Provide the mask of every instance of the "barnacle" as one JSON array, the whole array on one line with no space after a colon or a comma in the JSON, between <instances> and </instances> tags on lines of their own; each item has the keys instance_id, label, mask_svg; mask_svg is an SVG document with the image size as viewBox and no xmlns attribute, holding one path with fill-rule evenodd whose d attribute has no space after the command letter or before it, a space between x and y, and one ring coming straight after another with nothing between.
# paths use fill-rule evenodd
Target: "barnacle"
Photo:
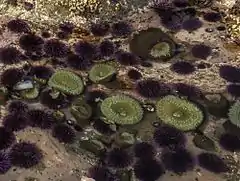
<instances>
[{"instance_id":1,"label":"barnacle","mask_svg":"<svg viewBox=\"0 0 240 181\"><path fill-rule=\"evenodd\" d=\"M69 95L78 95L82 93L84 87L82 79L78 76L72 72L65 70L60 70L58 71L52 75L53 76L49 79L48 84L51 87L59 91Z\"/></svg>"},{"instance_id":2,"label":"barnacle","mask_svg":"<svg viewBox=\"0 0 240 181\"><path fill-rule=\"evenodd\" d=\"M116 73L116 71L114 67L110 65L104 64L98 64L94 65L91 69L89 73L89 79L95 83L102 82L106 82L110 80L111 80L111 79Z\"/></svg>"},{"instance_id":3,"label":"barnacle","mask_svg":"<svg viewBox=\"0 0 240 181\"><path fill-rule=\"evenodd\" d=\"M166 96L158 101L156 107L157 112L157 116L164 122L183 131L187 131L196 129L199 125L203 122L204 118L203 112L194 104L186 100L170 95Z\"/></svg>"},{"instance_id":4,"label":"barnacle","mask_svg":"<svg viewBox=\"0 0 240 181\"><path fill-rule=\"evenodd\" d=\"M167 58L171 57L174 53L176 48L176 45L174 41L166 34L160 29L158 28L149 28L149 29L138 32L138 34L134 35L131 41L130 42L130 50L135 54L143 58L147 58L149 57L154 58L157 54L157 58L162 58L166 56L167 56Z\"/></svg>"},{"instance_id":5,"label":"barnacle","mask_svg":"<svg viewBox=\"0 0 240 181\"><path fill-rule=\"evenodd\" d=\"M142 119L143 115L143 110L139 103L137 101L130 97L123 95L116 95L107 98L104 100L103 101L101 105L101 111L105 117L109 120L114 122L118 124L125 125L135 124L139 122Z\"/></svg>"},{"instance_id":6,"label":"barnacle","mask_svg":"<svg viewBox=\"0 0 240 181\"><path fill-rule=\"evenodd\" d=\"M238 101L236 102L231 106L229 110L228 115L230 122L238 127L240 127L240 102Z\"/></svg>"}]
</instances>

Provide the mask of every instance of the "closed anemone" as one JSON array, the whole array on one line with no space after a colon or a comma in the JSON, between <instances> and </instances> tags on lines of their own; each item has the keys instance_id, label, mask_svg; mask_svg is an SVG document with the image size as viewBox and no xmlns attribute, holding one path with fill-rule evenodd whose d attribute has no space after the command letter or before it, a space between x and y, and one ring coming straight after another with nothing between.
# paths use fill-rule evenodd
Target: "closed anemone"
<instances>
[{"instance_id":1,"label":"closed anemone","mask_svg":"<svg viewBox=\"0 0 240 181\"><path fill-rule=\"evenodd\" d=\"M39 65L40 66L32 66L30 70L30 75L33 76L34 76L39 79L49 79L52 75L54 72L54 71L51 67Z\"/></svg>"},{"instance_id":2,"label":"closed anemone","mask_svg":"<svg viewBox=\"0 0 240 181\"><path fill-rule=\"evenodd\" d=\"M196 69L195 69L194 65L189 62L184 61L180 61L172 64L170 69L175 72L179 74L185 75L193 73Z\"/></svg>"},{"instance_id":3,"label":"closed anemone","mask_svg":"<svg viewBox=\"0 0 240 181\"><path fill-rule=\"evenodd\" d=\"M128 23L124 21L118 21L120 22L113 23L111 27L111 32L114 36L118 36L122 37L127 36L131 34L133 30L132 31L132 26Z\"/></svg>"},{"instance_id":4,"label":"closed anemone","mask_svg":"<svg viewBox=\"0 0 240 181\"><path fill-rule=\"evenodd\" d=\"M95 167L91 167L88 172L88 176L91 178L92 178L96 181L113 181L113 177L114 177L111 173L106 167L100 166L93 166Z\"/></svg>"},{"instance_id":5,"label":"closed anemone","mask_svg":"<svg viewBox=\"0 0 240 181\"><path fill-rule=\"evenodd\" d=\"M3 47L5 48L1 48L0 51L0 61L4 64L9 65L18 63L22 60L21 57L21 53L17 48L13 47Z\"/></svg>"},{"instance_id":6,"label":"closed anemone","mask_svg":"<svg viewBox=\"0 0 240 181\"><path fill-rule=\"evenodd\" d=\"M165 168L166 169L175 173L180 174L185 173L183 172L191 171L193 170L195 165L195 161L191 153L185 149L181 149L183 148L174 150L168 151L164 151L166 152L161 155L161 159L163 164Z\"/></svg>"},{"instance_id":7,"label":"closed anemone","mask_svg":"<svg viewBox=\"0 0 240 181\"><path fill-rule=\"evenodd\" d=\"M232 124L238 127L240 127L240 120L239 122L240 118L239 120L240 112L240 102L238 101L236 101L230 108L228 114L229 119Z\"/></svg>"},{"instance_id":8,"label":"closed anemone","mask_svg":"<svg viewBox=\"0 0 240 181\"><path fill-rule=\"evenodd\" d=\"M142 80L138 82L137 81L136 88L137 93L146 98L155 98L169 94L170 90L169 86L167 84L157 81L159 80L145 79L147 80Z\"/></svg>"},{"instance_id":9,"label":"closed anemone","mask_svg":"<svg viewBox=\"0 0 240 181\"><path fill-rule=\"evenodd\" d=\"M194 31L202 27L203 23L197 18L192 18L194 19L190 19L188 20L183 22L183 29L184 29L190 32Z\"/></svg>"},{"instance_id":10,"label":"closed anemone","mask_svg":"<svg viewBox=\"0 0 240 181\"><path fill-rule=\"evenodd\" d=\"M202 110L195 104L187 100L179 98L175 96L170 95L164 97L158 101L156 106L157 116L165 123L177 128L178 129L183 131L187 131L194 130L199 126L201 125L205 118L205 116Z\"/></svg>"},{"instance_id":11,"label":"closed anemone","mask_svg":"<svg viewBox=\"0 0 240 181\"><path fill-rule=\"evenodd\" d=\"M15 68L10 68L6 70L1 74L1 84L6 87L11 88L17 83L21 81L24 75L24 73L21 69Z\"/></svg>"},{"instance_id":12,"label":"closed anemone","mask_svg":"<svg viewBox=\"0 0 240 181\"><path fill-rule=\"evenodd\" d=\"M203 15L204 20L208 21L209 22L216 22L221 20L221 14L216 12L208 12Z\"/></svg>"},{"instance_id":13,"label":"closed anemone","mask_svg":"<svg viewBox=\"0 0 240 181\"><path fill-rule=\"evenodd\" d=\"M76 43L74 47L75 53L81 57L81 58L91 60L95 59L97 55L97 49L95 45L91 43L84 41L80 41Z\"/></svg>"},{"instance_id":14,"label":"closed anemone","mask_svg":"<svg viewBox=\"0 0 240 181\"><path fill-rule=\"evenodd\" d=\"M52 75L48 82L48 85L53 88L60 92L64 93L68 95L77 95L81 94L84 88L83 82L81 78L81 77L70 71L64 70L58 70Z\"/></svg>"},{"instance_id":15,"label":"closed anemone","mask_svg":"<svg viewBox=\"0 0 240 181\"><path fill-rule=\"evenodd\" d=\"M67 65L72 68L79 70L85 70L89 68L92 64L89 60L81 58L81 57L75 54L70 54L66 59Z\"/></svg>"},{"instance_id":16,"label":"closed anemone","mask_svg":"<svg viewBox=\"0 0 240 181\"><path fill-rule=\"evenodd\" d=\"M211 172L215 173L219 173L226 172L228 171L228 167L227 166L223 160L223 159L214 154L210 153L202 153L200 154L199 154L197 158L198 158L198 160L199 166Z\"/></svg>"},{"instance_id":17,"label":"closed anemone","mask_svg":"<svg viewBox=\"0 0 240 181\"><path fill-rule=\"evenodd\" d=\"M130 66L128 65L132 66L130 65L136 65L140 63L139 58L133 54L132 53L123 51L119 51L116 55L116 58L119 63L123 65Z\"/></svg>"},{"instance_id":18,"label":"closed anemone","mask_svg":"<svg viewBox=\"0 0 240 181\"><path fill-rule=\"evenodd\" d=\"M235 84L231 84L227 86L227 92L234 97L240 97L240 85Z\"/></svg>"},{"instance_id":19,"label":"closed anemone","mask_svg":"<svg viewBox=\"0 0 240 181\"><path fill-rule=\"evenodd\" d=\"M163 125L165 126L158 126L156 130L155 131L153 136L154 140L159 147L164 147L173 148L184 147L186 143L186 138L184 134L184 133L177 129L173 127L167 126Z\"/></svg>"},{"instance_id":20,"label":"closed anemone","mask_svg":"<svg viewBox=\"0 0 240 181\"><path fill-rule=\"evenodd\" d=\"M9 131L5 128L4 127L0 127L0 150L9 148L16 140L15 135L14 136L13 132Z\"/></svg>"},{"instance_id":21,"label":"closed anemone","mask_svg":"<svg viewBox=\"0 0 240 181\"><path fill-rule=\"evenodd\" d=\"M212 53L212 48L209 46L202 44L197 44L193 46L191 50L193 57L205 60L207 60L207 59Z\"/></svg>"},{"instance_id":22,"label":"closed anemone","mask_svg":"<svg viewBox=\"0 0 240 181\"><path fill-rule=\"evenodd\" d=\"M51 40L47 40L44 45L44 50L46 54L47 55L51 57L56 57L61 58L66 56L69 51L69 47L63 42L57 39L49 39Z\"/></svg>"},{"instance_id":23,"label":"closed anemone","mask_svg":"<svg viewBox=\"0 0 240 181\"><path fill-rule=\"evenodd\" d=\"M95 23L91 24L90 29L91 33L96 36L104 36L108 33L110 29L110 25L106 22L98 22L100 23Z\"/></svg>"},{"instance_id":24,"label":"closed anemone","mask_svg":"<svg viewBox=\"0 0 240 181\"><path fill-rule=\"evenodd\" d=\"M4 152L0 152L0 174L4 174L8 172L8 171L11 167L12 166L11 161L11 159L10 159L8 154Z\"/></svg>"},{"instance_id":25,"label":"closed anemone","mask_svg":"<svg viewBox=\"0 0 240 181\"><path fill-rule=\"evenodd\" d=\"M43 90L40 95L40 100L41 104L42 104L50 108L51 109L60 109L68 107L71 103L70 98L66 96L65 96L62 94L60 94L56 97L54 97L54 95L52 91L48 89L49 90Z\"/></svg>"},{"instance_id":26,"label":"closed anemone","mask_svg":"<svg viewBox=\"0 0 240 181\"><path fill-rule=\"evenodd\" d=\"M89 74L89 78L92 82L97 83L106 82L111 81L114 76L115 74L116 76L116 71L115 67L111 66L112 65L102 64L96 64L90 69Z\"/></svg>"},{"instance_id":27,"label":"closed anemone","mask_svg":"<svg viewBox=\"0 0 240 181\"><path fill-rule=\"evenodd\" d=\"M133 167L136 178L140 179L138 180L149 181L154 181L156 180L163 175L164 175L165 172L161 164L161 163L156 160L152 159L146 159L142 160L138 160L134 165L134 167Z\"/></svg>"},{"instance_id":28,"label":"closed anemone","mask_svg":"<svg viewBox=\"0 0 240 181\"><path fill-rule=\"evenodd\" d=\"M16 113L11 113L7 115L3 118L3 125L5 129L6 127L6 130L11 131L18 131L23 129L26 128L29 122L29 119L26 113L21 113L20 111L20 114Z\"/></svg>"},{"instance_id":29,"label":"closed anemone","mask_svg":"<svg viewBox=\"0 0 240 181\"><path fill-rule=\"evenodd\" d=\"M226 80L227 81L234 83L239 83L240 81L240 69L236 67L229 65L224 65L220 67L219 71L220 77Z\"/></svg>"},{"instance_id":30,"label":"closed anemone","mask_svg":"<svg viewBox=\"0 0 240 181\"><path fill-rule=\"evenodd\" d=\"M54 119L53 115L43 110L36 109L38 110L31 110L28 112L31 126L38 127L43 128L41 129L46 129L50 128L53 124L54 123Z\"/></svg>"},{"instance_id":31,"label":"closed anemone","mask_svg":"<svg viewBox=\"0 0 240 181\"><path fill-rule=\"evenodd\" d=\"M19 113L17 114L25 113L27 112L29 107L28 108L28 104L22 101L18 100L14 100L10 102L9 103L7 107L8 112L11 113Z\"/></svg>"},{"instance_id":32,"label":"closed anemone","mask_svg":"<svg viewBox=\"0 0 240 181\"><path fill-rule=\"evenodd\" d=\"M142 78L142 74L138 71L134 69L130 69L127 73L128 77L133 80L140 80L138 79Z\"/></svg>"},{"instance_id":33,"label":"closed anemone","mask_svg":"<svg viewBox=\"0 0 240 181\"><path fill-rule=\"evenodd\" d=\"M114 95L116 96L112 96L105 99L103 101L100 108L102 113L107 119L112 121L116 123L117 124L124 125L128 125L135 124L139 122L140 122L143 117L143 110L140 104L134 99L130 97L123 95Z\"/></svg>"},{"instance_id":34,"label":"closed anemone","mask_svg":"<svg viewBox=\"0 0 240 181\"><path fill-rule=\"evenodd\" d=\"M147 159L152 158L154 157L156 152L154 147L150 143L144 142L140 142L142 143L138 143L134 145L134 149L135 157L137 157L141 159L145 159L145 158Z\"/></svg>"},{"instance_id":35,"label":"closed anemone","mask_svg":"<svg viewBox=\"0 0 240 181\"><path fill-rule=\"evenodd\" d=\"M235 152L236 152L240 151L240 139L239 137L232 134L226 133L222 135L221 136L219 142L219 143L221 146L223 148L228 151Z\"/></svg>"},{"instance_id":36,"label":"closed anemone","mask_svg":"<svg viewBox=\"0 0 240 181\"><path fill-rule=\"evenodd\" d=\"M171 50L171 45L169 43L165 42L160 42L156 44L151 48L150 55L154 58L166 58L170 57L172 53Z\"/></svg>"},{"instance_id":37,"label":"closed anemone","mask_svg":"<svg viewBox=\"0 0 240 181\"><path fill-rule=\"evenodd\" d=\"M123 168L127 167L131 164L133 160L131 156L129 155L127 151L126 151L121 148L115 148L108 152L106 159L106 162L108 166L115 168Z\"/></svg>"},{"instance_id":38,"label":"closed anemone","mask_svg":"<svg viewBox=\"0 0 240 181\"><path fill-rule=\"evenodd\" d=\"M35 144L26 142L21 142L14 145L13 146L10 151L10 155L11 161L13 165L22 168L30 168L39 164L42 159L43 159L43 155L42 150L39 149Z\"/></svg>"},{"instance_id":39,"label":"closed anemone","mask_svg":"<svg viewBox=\"0 0 240 181\"><path fill-rule=\"evenodd\" d=\"M41 37L34 34L24 34L26 35L22 35L19 40L19 44L21 48L25 50L30 52L34 51L38 51L42 49L43 47L44 41Z\"/></svg>"},{"instance_id":40,"label":"closed anemone","mask_svg":"<svg viewBox=\"0 0 240 181\"><path fill-rule=\"evenodd\" d=\"M29 33L31 31L30 27L27 22L21 19L16 19L9 21L7 24L7 28L11 31L17 33Z\"/></svg>"},{"instance_id":41,"label":"closed anemone","mask_svg":"<svg viewBox=\"0 0 240 181\"><path fill-rule=\"evenodd\" d=\"M115 44L112 42L108 40L105 40L101 42L99 46L100 55L103 57L109 57L113 55L115 51Z\"/></svg>"},{"instance_id":42,"label":"closed anemone","mask_svg":"<svg viewBox=\"0 0 240 181\"><path fill-rule=\"evenodd\" d=\"M93 124L93 128L95 129L102 134L110 135L114 133L114 132L110 127L110 125L99 119L95 119L97 120L94 120Z\"/></svg>"},{"instance_id":43,"label":"closed anemone","mask_svg":"<svg viewBox=\"0 0 240 181\"><path fill-rule=\"evenodd\" d=\"M74 130L69 126L65 124L58 124L53 127L52 132L53 137L54 137L61 142L66 143L73 143L76 137L76 134Z\"/></svg>"}]
</instances>

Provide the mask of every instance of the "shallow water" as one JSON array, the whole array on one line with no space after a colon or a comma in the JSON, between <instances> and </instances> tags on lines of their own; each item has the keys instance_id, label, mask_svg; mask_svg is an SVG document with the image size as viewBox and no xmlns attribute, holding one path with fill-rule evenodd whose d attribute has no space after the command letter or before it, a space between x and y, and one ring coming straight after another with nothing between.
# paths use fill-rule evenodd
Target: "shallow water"
<instances>
[{"instance_id":1,"label":"shallow water","mask_svg":"<svg viewBox=\"0 0 240 181\"><path fill-rule=\"evenodd\" d=\"M17 0L0 0L0 35L1 96L0 159L0 180L23 181L59 181L95 179L95 181L132 181L136 180L153 181L239 181L240 139L239 129L240 121L239 93L240 73L240 51L239 45L240 25L239 2L233 0L228 2L206 0L198 1L177 0L173 1L157 0L150 1L134 0L111 0L107 1L89 0L84 1L60 0L49 2L42 0L29 1ZM149 143L153 149L152 156L147 157L148 149L144 147L140 149L142 155L138 158L135 147L139 143ZM211 160L199 157L203 152L207 154ZM100 63L102 67L93 71L92 67Z\"/></svg>"}]
</instances>

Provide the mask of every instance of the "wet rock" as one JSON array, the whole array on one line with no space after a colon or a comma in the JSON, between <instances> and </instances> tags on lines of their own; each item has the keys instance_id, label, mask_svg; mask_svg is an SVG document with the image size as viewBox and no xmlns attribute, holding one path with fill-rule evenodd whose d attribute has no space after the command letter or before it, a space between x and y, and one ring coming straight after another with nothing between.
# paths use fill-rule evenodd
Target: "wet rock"
<instances>
[{"instance_id":1,"label":"wet rock","mask_svg":"<svg viewBox=\"0 0 240 181\"><path fill-rule=\"evenodd\" d=\"M34 88L34 86L31 80L25 80L27 81L23 81L16 84L13 88L15 90L23 90L30 89Z\"/></svg>"},{"instance_id":2,"label":"wet rock","mask_svg":"<svg viewBox=\"0 0 240 181\"><path fill-rule=\"evenodd\" d=\"M225 121L223 124L223 126L226 132L230 133L236 136L239 136L240 138L240 128L234 125L228 120L229 121Z\"/></svg>"},{"instance_id":3,"label":"wet rock","mask_svg":"<svg viewBox=\"0 0 240 181\"><path fill-rule=\"evenodd\" d=\"M197 147L204 150L209 151L216 151L216 147L214 141L207 137L207 136L199 134L196 134L193 140L194 143L196 147Z\"/></svg>"}]
</instances>

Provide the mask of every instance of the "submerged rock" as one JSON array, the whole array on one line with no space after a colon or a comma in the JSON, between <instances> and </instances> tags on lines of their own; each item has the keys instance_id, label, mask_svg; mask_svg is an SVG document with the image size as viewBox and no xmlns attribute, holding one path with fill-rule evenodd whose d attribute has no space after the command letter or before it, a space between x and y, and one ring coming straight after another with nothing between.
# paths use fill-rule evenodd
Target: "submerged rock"
<instances>
[{"instance_id":1,"label":"submerged rock","mask_svg":"<svg viewBox=\"0 0 240 181\"><path fill-rule=\"evenodd\" d=\"M195 146L201 149L208 151L216 151L216 147L214 141L207 137L207 136L199 134L198 134L194 137L193 141L195 145Z\"/></svg>"},{"instance_id":2,"label":"submerged rock","mask_svg":"<svg viewBox=\"0 0 240 181\"><path fill-rule=\"evenodd\" d=\"M120 146L121 147L128 147L134 144L136 139L135 140L135 135L131 133L125 132L121 132L123 133L119 133L116 138L115 140L116 144Z\"/></svg>"},{"instance_id":3,"label":"submerged rock","mask_svg":"<svg viewBox=\"0 0 240 181\"><path fill-rule=\"evenodd\" d=\"M105 149L105 148L102 142L92 139L94 140L81 140L79 143L79 147L94 154L95 155L101 155L101 154Z\"/></svg>"}]
</instances>

